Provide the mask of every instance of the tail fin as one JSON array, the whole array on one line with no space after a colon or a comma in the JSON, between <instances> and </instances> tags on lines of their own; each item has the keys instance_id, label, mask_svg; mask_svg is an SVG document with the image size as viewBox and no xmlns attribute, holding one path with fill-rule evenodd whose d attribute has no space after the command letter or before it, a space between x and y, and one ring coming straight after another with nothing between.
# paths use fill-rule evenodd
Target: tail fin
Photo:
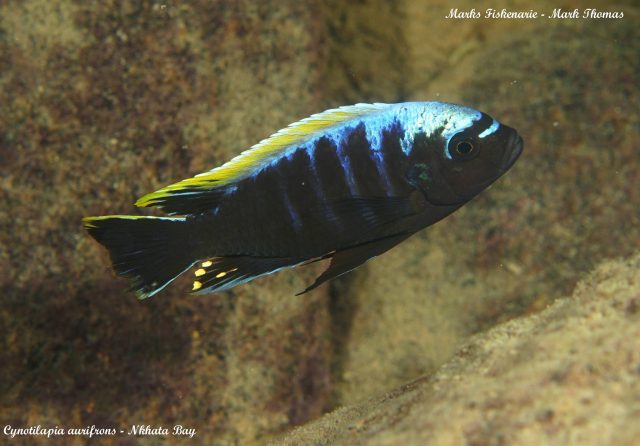
<instances>
[{"instance_id":1,"label":"tail fin","mask_svg":"<svg viewBox=\"0 0 640 446\"><path fill-rule=\"evenodd\" d=\"M165 287L194 264L196 260L188 244L188 224L185 218L174 218L116 215L111 216L87 217L83 219L83 226L93 238L108 249L114 269L118 275L128 278L131 282L131 288L139 299L151 297Z\"/></svg>"}]
</instances>

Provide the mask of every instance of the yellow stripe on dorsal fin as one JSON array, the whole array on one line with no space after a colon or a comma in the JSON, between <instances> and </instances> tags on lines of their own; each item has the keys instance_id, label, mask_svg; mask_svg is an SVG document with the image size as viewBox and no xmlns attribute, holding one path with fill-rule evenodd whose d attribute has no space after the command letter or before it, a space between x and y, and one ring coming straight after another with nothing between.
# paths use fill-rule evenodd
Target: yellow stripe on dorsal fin
<instances>
[{"instance_id":1,"label":"yellow stripe on dorsal fin","mask_svg":"<svg viewBox=\"0 0 640 446\"><path fill-rule=\"evenodd\" d=\"M224 164L209 171L170 185L144 196L137 200L136 205L141 207L157 205L165 197L189 191L214 189L226 186L249 176L257 169L259 169L287 148L301 143L315 136L320 132L343 123L352 119L380 111L390 105L381 103L365 104L348 105L315 114L291 124L265 139L261 141Z\"/></svg>"}]
</instances>

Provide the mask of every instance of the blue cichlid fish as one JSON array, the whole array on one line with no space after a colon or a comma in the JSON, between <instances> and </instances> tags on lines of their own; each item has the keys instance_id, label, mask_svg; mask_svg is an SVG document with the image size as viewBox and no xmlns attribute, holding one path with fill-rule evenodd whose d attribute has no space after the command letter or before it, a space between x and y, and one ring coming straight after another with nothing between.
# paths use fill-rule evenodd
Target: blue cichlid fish
<instances>
[{"instance_id":1,"label":"blue cichlid fish","mask_svg":"<svg viewBox=\"0 0 640 446\"><path fill-rule=\"evenodd\" d=\"M96 240L107 248L117 274L130 279L133 290L140 299L153 296L180 275L192 269L194 293L206 293L224 290L282 269L323 259L332 259L329 267L304 292L357 267L369 259L385 252L413 234L450 214L474 197L508 170L522 152L523 141L516 131L481 112L464 106L437 102L409 102L396 104L361 104L341 107L310 116L281 130L219 167L168 186L140 198L135 204L142 207L157 206L173 217L160 217L117 215L84 218L84 227Z\"/></svg>"}]
</instances>

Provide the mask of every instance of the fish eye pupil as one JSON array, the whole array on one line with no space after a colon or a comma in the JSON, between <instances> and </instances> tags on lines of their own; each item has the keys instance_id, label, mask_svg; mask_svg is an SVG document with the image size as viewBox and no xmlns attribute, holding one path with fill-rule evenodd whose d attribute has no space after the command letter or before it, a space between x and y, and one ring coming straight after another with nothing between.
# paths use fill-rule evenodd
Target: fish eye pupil
<instances>
[{"instance_id":1,"label":"fish eye pupil","mask_svg":"<svg viewBox=\"0 0 640 446\"><path fill-rule=\"evenodd\" d=\"M464 156L465 155L469 155L474 149L474 145L467 141L461 141L463 142L459 142L456 146L456 149L457 153Z\"/></svg>"}]
</instances>

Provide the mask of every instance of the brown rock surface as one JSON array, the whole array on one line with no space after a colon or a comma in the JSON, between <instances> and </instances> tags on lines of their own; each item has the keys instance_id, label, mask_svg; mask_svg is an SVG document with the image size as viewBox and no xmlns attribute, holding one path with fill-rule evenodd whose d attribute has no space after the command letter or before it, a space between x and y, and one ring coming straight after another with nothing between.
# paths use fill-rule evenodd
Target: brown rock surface
<instances>
[{"instance_id":1,"label":"brown rock surface","mask_svg":"<svg viewBox=\"0 0 640 446\"><path fill-rule=\"evenodd\" d=\"M303 445L457 445L461 444L556 445L570 444L632 446L640 443L640 323L640 253L628 259L604 262L585 280L579 283L571 297L558 300L540 314L512 320L474 337L464 344L451 359L432 376L419 379L386 394L357 405L342 408L292 432L274 444Z\"/></svg>"},{"instance_id":2,"label":"brown rock surface","mask_svg":"<svg viewBox=\"0 0 640 446\"><path fill-rule=\"evenodd\" d=\"M623 1L624 21L452 21L444 19L451 5L443 0L426 2L373 0L357 2L240 1L110 1L98 2L18 0L0 3L0 363L0 422L13 425L126 426L136 423L170 426L179 423L196 428L201 443L248 444L316 417L327 410L365 398L439 369L466 337L514 317L539 311L565 293L601 259L630 254L640 243L638 147L638 49L637 7L632 0ZM525 155L506 177L459 212L360 269L300 298L291 296L311 280L321 265L275 275L220 295L186 297L184 280L154 299L139 303L109 269L106 253L80 229L81 216L109 213L137 213L132 202L146 192L219 164L284 125L325 108L357 101L455 100L487 111L519 129L526 141ZM509 0L497 0L482 7L509 7ZM593 0L593 8L612 8L607 0ZM579 0L566 0L563 8L581 7ZM480 5L470 0L457 6L466 9ZM140 437L132 441L153 444L156 439ZM556 2L536 2L541 9Z\"/></svg>"}]
</instances>

